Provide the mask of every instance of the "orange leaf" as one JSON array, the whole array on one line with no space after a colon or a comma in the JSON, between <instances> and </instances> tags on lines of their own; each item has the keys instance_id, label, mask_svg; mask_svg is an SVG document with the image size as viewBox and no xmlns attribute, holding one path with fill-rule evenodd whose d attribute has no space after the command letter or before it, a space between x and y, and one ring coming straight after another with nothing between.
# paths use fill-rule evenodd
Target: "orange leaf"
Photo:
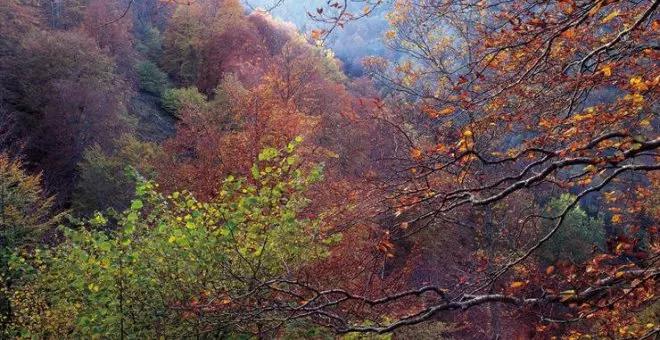
<instances>
[{"instance_id":1,"label":"orange leaf","mask_svg":"<svg viewBox=\"0 0 660 340\"><path fill-rule=\"evenodd\" d=\"M312 30L312 39L315 40L319 40L321 37L325 32L325 30Z\"/></svg>"},{"instance_id":2,"label":"orange leaf","mask_svg":"<svg viewBox=\"0 0 660 340\"><path fill-rule=\"evenodd\" d=\"M550 266L546 268L546 273L547 275L551 275L554 272L555 268L554 266Z\"/></svg>"},{"instance_id":3,"label":"orange leaf","mask_svg":"<svg viewBox=\"0 0 660 340\"><path fill-rule=\"evenodd\" d=\"M600 10L602 6L603 0L598 0L597 2L596 0L596 5L589 11L589 15L592 16Z\"/></svg>"},{"instance_id":4,"label":"orange leaf","mask_svg":"<svg viewBox=\"0 0 660 340\"><path fill-rule=\"evenodd\" d=\"M455 110L455 108L453 107L450 107L446 108L441 111L440 112L441 115L448 115L454 112Z\"/></svg>"},{"instance_id":5,"label":"orange leaf","mask_svg":"<svg viewBox=\"0 0 660 340\"><path fill-rule=\"evenodd\" d=\"M420 159L422 155L422 154L421 150L417 148L413 148L411 152L411 155L413 159Z\"/></svg>"},{"instance_id":6,"label":"orange leaf","mask_svg":"<svg viewBox=\"0 0 660 340\"><path fill-rule=\"evenodd\" d=\"M524 282L518 281L511 283L510 287L513 288L518 288L524 286Z\"/></svg>"},{"instance_id":7,"label":"orange leaf","mask_svg":"<svg viewBox=\"0 0 660 340\"><path fill-rule=\"evenodd\" d=\"M561 34L564 38L572 39L573 38L576 36L576 31L574 28L570 28Z\"/></svg>"}]
</instances>

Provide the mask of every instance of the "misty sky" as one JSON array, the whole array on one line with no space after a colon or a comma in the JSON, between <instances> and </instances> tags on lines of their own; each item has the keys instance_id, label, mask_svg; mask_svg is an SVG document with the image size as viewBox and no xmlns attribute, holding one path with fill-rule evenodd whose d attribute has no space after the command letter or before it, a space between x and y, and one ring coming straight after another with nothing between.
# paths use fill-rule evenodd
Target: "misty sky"
<instances>
[{"instance_id":1,"label":"misty sky","mask_svg":"<svg viewBox=\"0 0 660 340\"><path fill-rule=\"evenodd\" d=\"M372 55L383 55L388 52L382 41L382 36L390 25L384 16L387 11L386 4L370 16L348 24L344 29L339 29L333 32L326 42L327 46L333 50L337 56L345 62L347 73L355 75L361 73L360 60L365 57ZM313 21L307 16L307 12L315 12L317 7L326 7L326 0L284 0L280 6L272 10L271 14L276 18L294 23L300 31L308 31L320 25ZM261 8L270 8L278 0L243 0L247 7ZM356 8L350 10L360 11L359 4L353 4Z\"/></svg>"}]
</instances>

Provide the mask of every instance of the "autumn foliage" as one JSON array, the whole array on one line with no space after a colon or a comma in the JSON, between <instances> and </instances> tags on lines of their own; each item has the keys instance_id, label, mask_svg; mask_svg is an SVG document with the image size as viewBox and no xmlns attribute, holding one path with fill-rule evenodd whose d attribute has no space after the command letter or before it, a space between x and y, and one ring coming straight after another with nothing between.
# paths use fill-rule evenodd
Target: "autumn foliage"
<instances>
[{"instance_id":1,"label":"autumn foliage","mask_svg":"<svg viewBox=\"0 0 660 340\"><path fill-rule=\"evenodd\" d=\"M0 241L3 245L0 294L2 337L55 337L362 338L593 338L652 338L658 335L659 218L658 109L658 1L550 1L404 0L326 1L304 13L315 26L305 32L270 15L283 1L262 10L235 0L160 1L90 0L39 2L8 0L0 6ZM363 59L364 76L358 78L349 56L326 47L334 33L377 15L390 24L379 39L389 52Z\"/></svg>"}]
</instances>

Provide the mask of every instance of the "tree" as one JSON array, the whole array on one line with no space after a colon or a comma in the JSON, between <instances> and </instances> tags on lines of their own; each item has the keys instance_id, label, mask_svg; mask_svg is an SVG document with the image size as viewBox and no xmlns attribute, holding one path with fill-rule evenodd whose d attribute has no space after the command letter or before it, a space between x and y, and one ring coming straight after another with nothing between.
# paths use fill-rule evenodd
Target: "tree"
<instances>
[{"instance_id":1,"label":"tree","mask_svg":"<svg viewBox=\"0 0 660 340\"><path fill-rule=\"evenodd\" d=\"M125 74L130 71L136 55L132 45L134 40L131 32L133 28L131 17L123 20L115 20L123 15L125 1L111 1L93 0L85 7L84 14L83 27L91 36L95 38L101 48L107 48L111 55L115 57L118 69Z\"/></svg>"},{"instance_id":2,"label":"tree","mask_svg":"<svg viewBox=\"0 0 660 340\"><path fill-rule=\"evenodd\" d=\"M11 316L13 308L6 290L11 288L11 283L9 265L9 259L13 249L21 248L36 241L62 218L63 214L54 214L54 198L45 195L42 188L41 175L32 176L26 173L21 162L12 159L5 153L0 153L0 276L2 284L0 288L0 319L2 326L0 330L4 334L6 322Z\"/></svg>"},{"instance_id":3,"label":"tree","mask_svg":"<svg viewBox=\"0 0 660 340\"><path fill-rule=\"evenodd\" d=\"M150 61L142 61L136 64L136 70L140 78L140 89L154 95L159 96L163 95L170 86L169 80L166 74L159 69L157 65Z\"/></svg>"},{"instance_id":4,"label":"tree","mask_svg":"<svg viewBox=\"0 0 660 340\"><path fill-rule=\"evenodd\" d=\"M46 196L43 191L41 175L32 176L26 173L21 162L10 159L6 153L1 153L0 158L0 238L3 251L21 246L40 237L42 233L55 224L62 215L53 215L54 198Z\"/></svg>"},{"instance_id":5,"label":"tree","mask_svg":"<svg viewBox=\"0 0 660 340\"><path fill-rule=\"evenodd\" d=\"M200 91L211 96L213 91L220 83L224 74L234 73L241 81L249 86L253 85L250 80L257 82L267 53L263 40L254 24L248 20L238 0L221 0L217 6L201 50L202 56L199 75L196 84Z\"/></svg>"},{"instance_id":6,"label":"tree","mask_svg":"<svg viewBox=\"0 0 660 340\"><path fill-rule=\"evenodd\" d=\"M50 23L51 28L56 29L64 29L62 30L72 29L79 26L78 25L83 21L85 13L85 9L89 2L89 0L72 0L62 1L56 0L58 1L51 1L41 8L45 11Z\"/></svg>"},{"instance_id":7,"label":"tree","mask_svg":"<svg viewBox=\"0 0 660 340\"><path fill-rule=\"evenodd\" d=\"M306 217L304 211L309 202L305 195L306 187L322 178L322 167L300 163L294 151L301 140L296 138L285 150L267 148L261 153L250 178L226 177L219 195L208 201L198 201L188 192L176 192L166 197L156 192L157 184L141 181L136 190L137 197L123 213L108 216L117 222L109 232L110 220L100 213L73 229L65 229L66 241L56 247L32 253L13 264L22 275L11 292L35 292L36 296L18 293L12 303L22 307L11 323L10 334L42 337L72 334L88 336L177 337L193 334L200 336L238 336L250 334L265 336L276 334L288 310L279 308L287 293L278 289L279 282L287 282L305 263L326 257L329 246L335 239L322 221L322 215L315 218ZM66 319L58 320L65 313L69 313Z\"/></svg>"},{"instance_id":8,"label":"tree","mask_svg":"<svg viewBox=\"0 0 660 340\"><path fill-rule=\"evenodd\" d=\"M583 263L589 259L591 254L594 250L602 252L605 248L605 230L603 220L588 216L584 210L577 206L567 214L564 224L565 227L558 231L554 237L547 242L539 252L540 257L551 264L559 260L564 259L574 263ZM567 207L574 198L569 195L565 194L558 199L549 203L550 215L557 215ZM551 227L549 223L546 228Z\"/></svg>"},{"instance_id":9,"label":"tree","mask_svg":"<svg viewBox=\"0 0 660 340\"><path fill-rule=\"evenodd\" d=\"M2 144L13 153L22 152L31 166L43 172L45 186L58 194L59 203L67 203L76 178L76 166L81 159L85 148L96 143L108 149L122 132L129 129L125 120L119 118L126 114L125 104L129 93L124 80L117 72L114 61L99 48L96 41L77 32L59 32L29 31L22 37L21 45L3 58L2 84L6 87L5 100L9 125L3 136Z\"/></svg>"},{"instance_id":10,"label":"tree","mask_svg":"<svg viewBox=\"0 0 660 340\"><path fill-rule=\"evenodd\" d=\"M178 88L168 89L163 93L162 100L162 106L167 112L175 116L179 116L179 112L186 107L192 106L195 107L204 107L207 101L207 97L201 93L199 91L196 87L188 87L186 88Z\"/></svg>"},{"instance_id":11,"label":"tree","mask_svg":"<svg viewBox=\"0 0 660 340\"><path fill-rule=\"evenodd\" d=\"M98 144L84 151L83 159L79 165L80 171L80 177L72 197L72 207L77 213L89 216L95 211L111 208L121 211L125 209L133 196L136 180L131 173L136 172L144 178L152 179L156 177L155 170L153 164L160 156L160 149L154 144L140 141L130 135L124 135L117 141L117 150L107 154Z\"/></svg>"},{"instance_id":12,"label":"tree","mask_svg":"<svg viewBox=\"0 0 660 340\"><path fill-rule=\"evenodd\" d=\"M438 300L410 313L400 320L377 327L348 327L344 330L387 331L433 318L444 310L499 302L528 306L540 301L562 304L574 300L577 304L567 306L572 319L593 319L586 328L569 330L555 325L567 319L535 305L543 317L535 319L536 332L615 334L619 332L642 337L649 332L630 308L651 308L657 264L642 259L657 256L657 249L636 254L636 241L620 235L606 254L592 254L589 267L565 266L545 270L536 263L538 251L568 227L571 211L585 198L606 197L597 193L651 181L651 173L660 169L654 154L660 144L652 122L658 83L653 62L657 54L649 47L656 32L657 1L643 4L584 2L536 3L521 1L485 5L474 1L423 2L403 2L389 15L393 28L386 35L392 47L409 57L394 65L378 58L367 61L372 73L390 89L396 101L384 104L382 118L399 129L399 152L392 163L398 171L383 184L390 187L391 208L396 214L412 213L405 223L407 235L448 224L465 225L464 213L468 208L485 215L497 204L508 207L507 232L521 232L526 235L482 270L456 280L446 288L436 285L425 288L437 291ZM612 222L615 234L626 234L626 229L645 222L638 208L613 207ZM553 199L570 190L575 197L552 217L544 213ZM571 297L539 295L545 278L551 276L560 279L554 292L571 291ZM614 259L620 256L639 256L629 268ZM626 195L637 207L648 195ZM602 284L611 287L611 297L596 293ZM488 218L478 231L488 235ZM396 223L391 223L388 232L399 227ZM368 304L382 301L365 299ZM414 290L403 295L421 293Z\"/></svg>"},{"instance_id":13,"label":"tree","mask_svg":"<svg viewBox=\"0 0 660 340\"><path fill-rule=\"evenodd\" d=\"M202 30L207 21L202 20L203 10L197 1L188 6L181 5L177 7L174 13L171 17L164 35L163 44L163 57L162 64L163 70L171 76L177 86L189 86L195 83L198 76L201 59Z\"/></svg>"},{"instance_id":14,"label":"tree","mask_svg":"<svg viewBox=\"0 0 660 340\"><path fill-rule=\"evenodd\" d=\"M658 1L529 1L423 0L395 2L385 38L397 59L369 58L364 65L379 86L378 91L367 80L347 80L332 52L322 48L331 32L374 13L383 0L346 0L326 3L307 15L327 26L307 38L294 34L259 13L246 17L237 0L200 0L177 5L165 33L162 66L182 89L169 91L162 102L180 117L176 137L164 142L164 151L154 163L162 189L147 181L138 186L138 198L111 197L128 210L99 215L66 232L66 242L48 251L28 249L13 258L11 295L19 315L12 319L11 335L43 337L87 336L180 337L277 337L324 336L325 330L341 336L425 337L422 328L432 321L437 331L456 338L651 337L658 333L655 318L658 274L658 154L657 117ZM124 163L114 160L114 137L102 124L117 121L125 93L108 92L120 83L105 52L76 32L57 32L55 41L28 31L30 39L10 34L10 43L0 45L2 107L13 127L2 145L21 150L12 138L20 136L36 169L43 169L47 184L86 175L86 194L104 198L115 195L113 171ZM88 154L88 162L79 163L89 144L102 145ZM322 185L314 163L326 162ZM55 65L33 73L25 65ZM303 135L306 142L290 144L292 137ZM67 34L77 37L59 46Z\"/></svg>"},{"instance_id":15,"label":"tree","mask_svg":"<svg viewBox=\"0 0 660 340\"><path fill-rule=\"evenodd\" d=\"M138 36L140 40L136 46L136 50L149 60L155 63L159 63L163 56L163 36L161 32L157 27L151 26L149 22L147 22L139 26Z\"/></svg>"}]
</instances>

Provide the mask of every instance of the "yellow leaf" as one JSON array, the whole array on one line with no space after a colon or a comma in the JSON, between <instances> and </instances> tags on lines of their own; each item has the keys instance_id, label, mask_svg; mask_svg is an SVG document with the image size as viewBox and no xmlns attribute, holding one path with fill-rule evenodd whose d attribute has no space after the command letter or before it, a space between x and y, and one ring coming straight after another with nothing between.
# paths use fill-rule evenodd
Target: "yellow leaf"
<instances>
[{"instance_id":1,"label":"yellow leaf","mask_svg":"<svg viewBox=\"0 0 660 340\"><path fill-rule=\"evenodd\" d=\"M640 104L644 102L644 96L638 93L633 94L635 95L627 95L623 98L626 100L629 100L636 104Z\"/></svg>"},{"instance_id":2,"label":"yellow leaf","mask_svg":"<svg viewBox=\"0 0 660 340\"><path fill-rule=\"evenodd\" d=\"M174 236L170 236L168 240L168 244L169 242L170 244L174 242L176 239L176 237Z\"/></svg>"},{"instance_id":3,"label":"yellow leaf","mask_svg":"<svg viewBox=\"0 0 660 340\"><path fill-rule=\"evenodd\" d=\"M612 216L611 221L614 223L620 223L622 219L622 216L618 214Z\"/></svg>"},{"instance_id":4,"label":"yellow leaf","mask_svg":"<svg viewBox=\"0 0 660 340\"><path fill-rule=\"evenodd\" d=\"M543 118L542 117L539 123L539 126L547 128L552 128L553 126L553 124L549 121Z\"/></svg>"},{"instance_id":5,"label":"yellow leaf","mask_svg":"<svg viewBox=\"0 0 660 340\"><path fill-rule=\"evenodd\" d=\"M339 154L331 150L325 149L321 151L327 156L333 158L338 158L340 157Z\"/></svg>"},{"instance_id":6,"label":"yellow leaf","mask_svg":"<svg viewBox=\"0 0 660 340\"><path fill-rule=\"evenodd\" d=\"M455 108L453 107L450 107L446 108L441 111L440 112L441 115L448 115L454 112L455 110Z\"/></svg>"},{"instance_id":7,"label":"yellow leaf","mask_svg":"<svg viewBox=\"0 0 660 340\"><path fill-rule=\"evenodd\" d=\"M604 18L604 19L600 22L604 24L610 21L620 14L621 13L617 10L614 10L614 11Z\"/></svg>"},{"instance_id":8,"label":"yellow leaf","mask_svg":"<svg viewBox=\"0 0 660 340\"><path fill-rule=\"evenodd\" d=\"M510 287L513 288L518 288L524 286L524 282L518 281L511 283Z\"/></svg>"},{"instance_id":9,"label":"yellow leaf","mask_svg":"<svg viewBox=\"0 0 660 340\"><path fill-rule=\"evenodd\" d=\"M603 0L599 0L595 3L597 4L589 11L589 15L592 16L597 12L599 11L602 6Z\"/></svg>"},{"instance_id":10,"label":"yellow leaf","mask_svg":"<svg viewBox=\"0 0 660 340\"><path fill-rule=\"evenodd\" d=\"M463 133L465 137L471 137L473 135L472 131L468 130L467 130Z\"/></svg>"},{"instance_id":11,"label":"yellow leaf","mask_svg":"<svg viewBox=\"0 0 660 340\"><path fill-rule=\"evenodd\" d=\"M581 115L577 115L573 117L573 120L577 122L578 121L580 121L592 118L593 116L594 115L589 113L587 114Z\"/></svg>"},{"instance_id":12,"label":"yellow leaf","mask_svg":"<svg viewBox=\"0 0 660 340\"><path fill-rule=\"evenodd\" d=\"M596 172L597 170L597 168L593 165L589 165L584 168L583 169L583 170L591 172Z\"/></svg>"},{"instance_id":13,"label":"yellow leaf","mask_svg":"<svg viewBox=\"0 0 660 340\"><path fill-rule=\"evenodd\" d=\"M638 91L644 91L648 90L648 88L641 77L637 76L638 77L632 77L630 80L630 84Z\"/></svg>"},{"instance_id":14,"label":"yellow leaf","mask_svg":"<svg viewBox=\"0 0 660 340\"><path fill-rule=\"evenodd\" d=\"M607 77L610 77L612 73L611 67L610 66L606 66L601 68L601 72Z\"/></svg>"}]
</instances>

